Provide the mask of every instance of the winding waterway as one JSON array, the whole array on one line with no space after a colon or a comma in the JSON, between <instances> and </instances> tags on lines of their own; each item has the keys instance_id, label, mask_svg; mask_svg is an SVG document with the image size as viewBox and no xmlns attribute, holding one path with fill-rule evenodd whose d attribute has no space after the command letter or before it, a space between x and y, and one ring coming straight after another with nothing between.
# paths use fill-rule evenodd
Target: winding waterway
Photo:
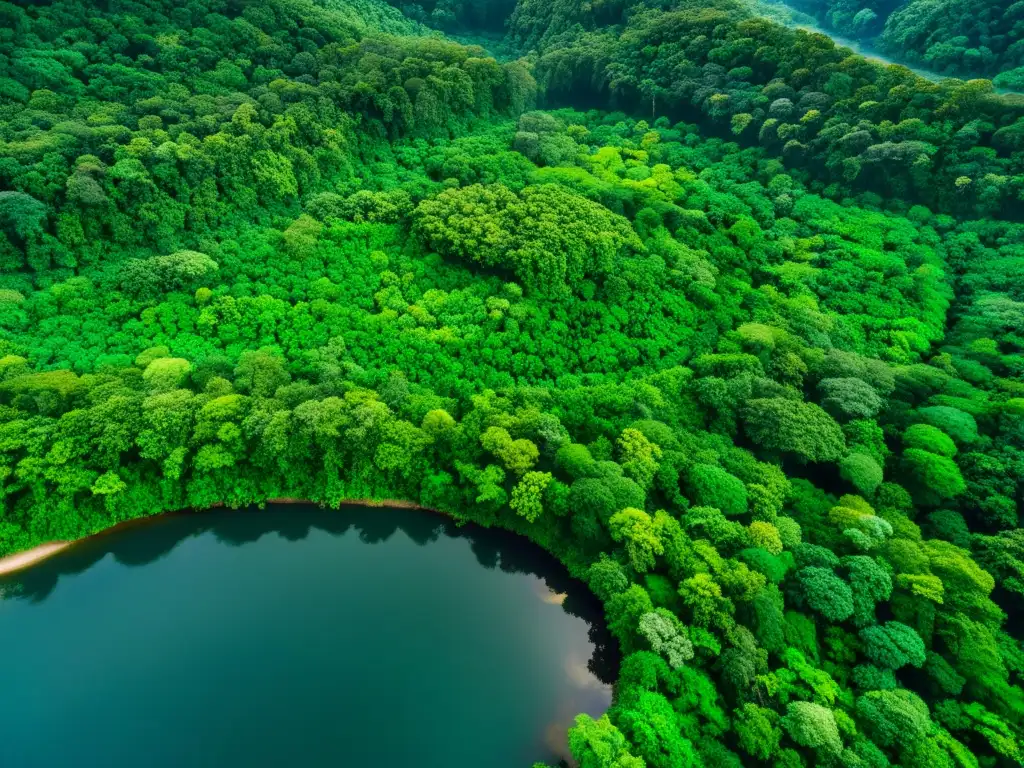
<instances>
[{"instance_id":1,"label":"winding waterway","mask_svg":"<svg viewBox=\"0 0 1024 768\"><path fill-rule=\"evenodd\" d=\"M822 34L830 37L837 46L848 48L855 53L869 59L885 65L897 64L905 67L918 76L933 82L939 82L952 76L939 74L934 71L893 59L865 44L853 39L841 36L833 31L824 28L812 22L808 21L788 25L795 29L802 29L808 32Z\"/></svg>"},{"instance_id":2,"label":"winding waterway","mask_svg":"<svg viewBox=\"0 0 1024 768\"><path fill-rule=\"evenodd\" d=\"M526 541L505 533L455 525L429 513L408 510L290 506L166 516L84 541L28 570L0 579L0 691L0 764L24 767L337 766L444 768L463 765L522 766L541 760L555 762L565 754L565 729L579 711L598 715L608 706L616 662L594 598L556 562Z\"/></svg>"},{"instance_id":3,"label":"winding waterway","mask_svg":"<svg viewBox=\"0 0 1024 768\"><path fill-rule=\"evenodd\" d=\"M801 29L807 32L821 34L830 38L838 46L847 48L856 54L884 65L896 64L905 67L918 76L933 82L940 82L947 79L958 79L969 80L970 76L960 76L936 72L923 66L911 64L885 54L868 44L839 34L832 30L822 27L812 16L786 4L785 0L752 0L752 13L766 17L777 23L792 29ZM1017 94L1012 89L996 89L998 93L1009 94Z\"/></svg>"}]
</instances>

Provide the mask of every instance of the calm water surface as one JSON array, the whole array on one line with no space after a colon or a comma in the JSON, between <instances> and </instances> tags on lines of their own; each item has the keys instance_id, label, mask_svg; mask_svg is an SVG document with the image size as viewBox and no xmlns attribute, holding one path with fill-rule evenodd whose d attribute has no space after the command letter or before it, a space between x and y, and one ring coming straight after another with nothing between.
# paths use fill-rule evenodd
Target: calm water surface
<instances>
[{"instance_id":1,"label":"calm water surface","mask_svg":"<svg viewBox=\"0 0 1024 768\"><path fill-rule=\"evenodd\" d=\"M352 508L329 512L307 507L277 507L266 510L169 516L89 540L21 574L2 579L0 609L0 766L133 766L310 766L525 767L535 760L556 761L564 751L564 730L578 711L600 714L607 706L616 662L594 599L554 561L524 540L498 532L462 528L424 512Z\"/></svg>"}]
</instances>

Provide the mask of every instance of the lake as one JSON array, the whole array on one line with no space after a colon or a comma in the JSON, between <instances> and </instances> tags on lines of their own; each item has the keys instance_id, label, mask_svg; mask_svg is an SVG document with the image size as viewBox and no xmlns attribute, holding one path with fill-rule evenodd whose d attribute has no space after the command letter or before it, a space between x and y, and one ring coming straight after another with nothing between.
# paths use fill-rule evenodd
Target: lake
<instances>
[{"instance_id":1,"label":"lake","mask_svg":"<svg viewBox=\"0 0 1024 768\"><path fill-rule=\"evenodd\" d=\"M463 527L424 511L351 507L330 511L299 505L163 516L85 540L49 560L0 581L0 691L0 764L28 768L38 766L150 766L407 766L448 768L470 764L524 768L536 760L555 762L565 754L565 730L579 711L599 715L609 704L617 660L595 598L558 563L525 540L503 532Z\"/></svg>"}]
</instances>

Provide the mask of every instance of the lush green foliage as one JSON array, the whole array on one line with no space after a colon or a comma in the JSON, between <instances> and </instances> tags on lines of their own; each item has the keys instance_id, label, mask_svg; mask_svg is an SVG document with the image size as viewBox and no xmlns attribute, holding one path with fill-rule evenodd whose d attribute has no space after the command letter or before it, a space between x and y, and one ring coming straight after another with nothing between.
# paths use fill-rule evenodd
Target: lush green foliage
<instances>
[{"instance_id":1,"label":"lush green foliage","mask_svg":"<svg viewBox=\"0 0 1024 768\"><path fill-rule=\"evenodd\" d=\"M517 530L556 554L599 595L625 655L613 707L603 719L579 718L569 742L581 766L1006 766L1020 763L1024 716L1020 627L1024 556L1019 523L1024 457L1024 247L1021 107L983 82L933 84L843 53L822 37L783 29L724 2L638 7L520 1L510 22L510 42L539 47L539 54L500 64L480 49L443 40L378 2L114 2L98 7L65 1L1 6L0 11L0 329L0 550L8 552L166 510L302 496L333 505L351 497L406 498L465 520ZM594 108L536 111L537 99Z\"/></svg>"},{"instance_id":2,"label":"lush green foliage","mask_svg":"<svg viewBox=\"0 0 1024 768\"><path fill-rule=\"evenodd\" d=\"M535 74L552 104L568 102L585 107L612 104L635 113L695 119L715 135L732 134L745 145L759 145L815 190L833 199L855 194L870 208L880 204L877 192L885 190L886 204L902 208L918 201L939 210L970 214L1021 214L1024 101L1019 95L996 96L993 85L986 80L928 82L904 67L875 64L836 46L826 35L787 29L755 15L743 0L685 0L626 13L620 4L595 4L577 15L571 3L522 0L512 18L510 35L539 52ZM614 8L608 27L600 20Z\"/></svg>"},{"instance_id":3,"label":"lush green foliage","mask_svg":"<svg viewBox=\"0 0 1024 768\"><path fill-rule=\"evenodd\" d=\"M939 73L966 76L996 76L997 85L1019 91L1024 89L1024 36L1020 30L1024 18L1024 7L1012 0L905 0L898 2L871 0L793 0L793 6L815 16L829 28L847 36L867 41L911 64L919 64Z\"/></svg>"}]
</instances>

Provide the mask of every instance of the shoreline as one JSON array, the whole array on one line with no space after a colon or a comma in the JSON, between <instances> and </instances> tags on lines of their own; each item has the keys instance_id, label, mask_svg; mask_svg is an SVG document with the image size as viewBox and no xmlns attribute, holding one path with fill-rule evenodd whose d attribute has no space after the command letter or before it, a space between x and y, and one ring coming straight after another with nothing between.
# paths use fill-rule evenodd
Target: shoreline
<instances>
[{"instance_id":1,"label":"shoreline","mask_svg":"<svg viewBox=\"0 0 1024 768\"><path fill-rule=\"evenodd\" d=\"M172 510L115 524L101 531L74 540L45 542L29 549L10 554L0 559L0 577L29 568L57 554L78 543L107 534L120 528L172 514L179 514L188 510ZM290 497L267 498L261 505L276 504L307 504L336 509L346 505L356 506L421 510L442 514L437 510L431 510L416 503L400 499L344 499L334 508L313 500ZM218 503L201 509L195 509L196 512L224 508L226 504Z\"/></svg>"},{"instance_id":2,"label":"shoreline","mask_svg":"<svg viewBox=\"0 0 1024 768\"><path fill-rule=\"evenodd\" d=\"M53 541L44 543L30 549L11 554L0 559L0 575L5 575L23 570L44 560L66 549L77 542L85 538L72 541Z\"/></svg>"}]
</instances>

